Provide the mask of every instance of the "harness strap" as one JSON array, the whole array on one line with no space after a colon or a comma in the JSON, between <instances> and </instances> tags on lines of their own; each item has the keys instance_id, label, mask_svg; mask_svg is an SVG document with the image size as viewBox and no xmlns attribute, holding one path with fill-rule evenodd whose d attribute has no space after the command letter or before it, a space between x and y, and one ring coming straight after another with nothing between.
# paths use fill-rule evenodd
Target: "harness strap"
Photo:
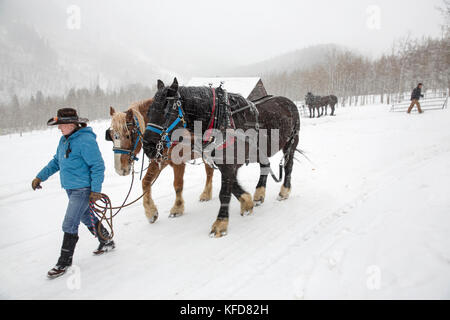
<instances>
[{"instance_id":1,"label":"harness strap","mask_svg":"<svg viewBox=\"0 0 450 320\"><path fill-rule=\"evenodd\" d=\"M130 150L117 148L113 148L113 152L116 154L129 154L129 155L131 154ZM134 154L132 157L132 160L139 161L139 160Z\"/></svg>"},{"instance_id":2,"label":"harness strap","mask_svg":"<svg viewBox=\"0 0 450 320\"><path fill-rule=\"evenodd\" d=\"M169 147L170 145L170 140L167 134L165 134L164 130L157 128L157 125L155 125L151 123L149 123L146 128L146 130L148 130L158 134L162 137L164 134L164 138L166 141L166 146Z\"/></svg>"},{"instance_id":3,"label":"harness strap","mask_svg":"<svg viewBox=\"0 0 450 320\"><path fill-rule=\"evenodd\" d=\"M216 149L221 150L222 150L227 148L229 144L234 144L234 143L236 139L234 136L231 136L221 145ZM232 127L233 128L235 128L234 120L233 119L231 114L230 119Z\"/></svg>"},{"instance_id":4,"label":"harness strap","mask_svg":"<svg viewBox=\"0 0 450 320\"><path fill-rule=\"evenodd\" d=\"M186 122L184 119L184 114L181 108L181 105L177 105L178 107L178 116L166 130L162 127L158 125L152 123L148 123L146 129L158 134L161 136L161 141L165 140L167 148L168 147L172 146L170 145L172 144L168 135L179 123L179 122L183 122L183 127L186 128Z\"/></svg>"},{"instance_id":5,"label":"harness strap","mask_svg":"<svg viewBox=\"0 0 450 320\"><path fill-rule=\"evenodd\" d=\"M166 131L166 133L168 133L172 131L175 127L181 120L181 119L179 116L169 127Z\"/></svg>"},{"instance_id":6,"label":"harness strap","mask_svg":"<svg viewBox=\"0 0 450 320\"><path fill-rule=\"evenodd\" d=\"M211 129L213 128L214 124L215 117L216 99L215 90L214 88L210 88L212 89L213 97L213 105L212 109L211 116L210 124L206 132L207 135L206 136L204 140L204 142L208 142L210 138L211 134Z\"/></svg>"},{"instance_id":7,"label":"harness strap","mask_svg":"<svg viewBox=\"0 0 450 320\"><path fill-rule=\"evenodd\" d=\"M241 108L231 112L231 115L233 115L237 113L245 110L253 106L249 103L247 106Z\"/></svg>"},{"instance_id":8,"label":"harness strap","mask_svg":"<svg viewBox=\"0 0 450 320\"><path fill-rule=\"evenodd\" d=\"M148 123L146 129L147 130L149 130L158 134L162 134L163 132L163 130L161 129L159 129L158 126L151 123Z\"/></svg>"},{"instance_id":9,"label":"harness strap","mask_svg":"<svg viewBox=\"0 0 450 320\"><path fill-rule=\"evenodd\" d=\"M143 138L143 133L141 132L139 122L135 114L134 117L134 118L137 128L138 135Z\"/></svg>"}]
</instances>

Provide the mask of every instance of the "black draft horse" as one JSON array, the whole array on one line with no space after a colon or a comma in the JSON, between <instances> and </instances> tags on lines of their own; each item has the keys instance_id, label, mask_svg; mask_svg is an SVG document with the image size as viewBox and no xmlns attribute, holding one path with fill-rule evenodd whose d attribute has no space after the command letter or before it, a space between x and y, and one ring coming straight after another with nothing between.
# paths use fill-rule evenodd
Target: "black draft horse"
<instances>
[{"instance_id":1,"label":"black draft horse","mask_svg":"<svg viewBox=\"0 0 450 320\"><path fill-rule=\"evenodd\" d=\"M237 180L237 170L246 162L256 162L260 164L261 174L253 200L261 202L264 200L267 177L270 167L269 158L282 149L284 156L284 181L279 194L278 200L288 199L291 188L291 175L295 151L299 141L300 119L297 107L292 101L284 97L270 97L251 103L240 95L229 93L229 105L233 104L228 113L234 129L258 129L257 142L238 138L233 140L229 146L229 139L223 139L210 154L214 156L214 152L225 146L227 150L231 145L233 152L231 159L227 153L226 161L213 161L222 174L221 187L219 198L221 203L217 219L212 226L210 236L221 237L227 234L229 215L229 202L232 194L241 202L241 215L252 213L254 203L250 194L244 191ZM179 87L176 77L171 86L166 87L162 81L158 80L157 89L152 107L148 111L148 118L149 122L144 137L144 151L150 159L157 160L168 156L168 148L172 141L176 141L175 134L171 137L175 128L184 127L195 140L195 129L201 124L201 138L204 143L213 119L218 120L213 109L217 109L216 98L217 89L206 87ZM245 145L245 162L239 161L239 156L237 152L239 142ZM253 146L258 149L257 158L250 159L250 150ZM205 155L208 145L200 151ZM222 133L229 130L220 128ZM263 149L267 150L266 154L260 151ZM191 150L195 152L195 143ZM266 140L265 148L262 146ZM207 142L212 143L210 138Z\"/></svg>"},{"instance_id":2,"label":"black draft horse","mask_svg":"<svg viewBox=\"0 0 450 320\"><path fill-rule=\"evenodd\" d=\"M310 118L314 118L315 116L315 112L317 109L317 117L320 117L323 113L323 103L322 98L323 97L314 95L310 92L309 91L305 97L305 102L309 109ZM322 108L322 112L320 112L320 108Z\"/></svg>"},{"instance_id":3,"label":"black draft horse","mask_svg":"<svg viewBox=\"0 0 450 320\"><path fill-rule=\"evenodd\" d=\"M331 114L329 115L333 116L336 114L334 114L335 110L335 107L338 102L338 100L336 96L334 95L330 95L328 96L322 97L322 104L324 105L325 111L325 115L327 115L327 112L328 104L331 108Z\"/></svg>"},{"instance_id":4,"label":"black draft horse","mask_svg":"<svg viewBox=\"0 0 450 320\"><path fill-rule=\"evenodd\" d=\"M316 96L314 95L310 92L309 91L305 97L305 102L309 108L310 118L314 118L315 116L315 111L317 108L317 117L321 117L324 113L324 108L325 110L325 115L327 115L327 112L328 104L331 108L331 116L334 116L335 108L336 103L337 104L338 100L336 96L335 95L323 96Z\"/></svg>"}]
</instances>

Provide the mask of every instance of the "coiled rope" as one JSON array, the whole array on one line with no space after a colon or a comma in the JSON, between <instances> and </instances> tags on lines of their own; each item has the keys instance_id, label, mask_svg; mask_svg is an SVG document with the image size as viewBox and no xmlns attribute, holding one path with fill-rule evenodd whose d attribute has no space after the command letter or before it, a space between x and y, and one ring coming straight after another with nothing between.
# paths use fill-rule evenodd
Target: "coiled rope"
<instances>
[{"instance_id":1,"label":"coiled rope","mask_svg":"<svg viewBox=\"0 0 450 320\"><path fill-rule=\"evenodd\" d=\"M113 224L113 219L122 209L131 205L135 203L147 194L159 176L161 169L151 183L147 191L145 191L136 199L126 204L126 202L130 194L134 184L134 164L132 170L132 178L129 190L123 202L120 206L114 207L112 206L110 198L105 193L101 193L101 198L95 202L91 201L89 203L89 208L91 216L91 222L93 226L94 231L94 235L101 238L106 241L112 239L114 235ZM107 222L106 223L106 229L109 230L109 236L104 236L100 230L103 221ZM98 225L98 229L96 230L94 222L94 216L97 216L100 222ZM114 212L113 210L118 210Z\"/></svg>"}]
</instances>

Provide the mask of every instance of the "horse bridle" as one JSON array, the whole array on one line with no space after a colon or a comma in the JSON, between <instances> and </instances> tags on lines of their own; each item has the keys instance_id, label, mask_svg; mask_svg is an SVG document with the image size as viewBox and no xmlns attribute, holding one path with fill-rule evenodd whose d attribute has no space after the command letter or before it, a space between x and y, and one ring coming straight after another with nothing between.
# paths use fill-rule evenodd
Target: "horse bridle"
<instances>
[{"instance_id":1,"label":"horse bridle","mask_svg":"<svg viewBox=\"0 0 450 320\"><path fill-rule=\"evenodd\" d=\"M184 113L182 108L181 97L177 90L177 97L166 97L166 104L170 106L170 102L173 101L172 107L168 111L165 115L167 119L165 123L162 127L153 123L148 123L146 129L160 135L160 138L156 146L156 159L166 158L163 154L164 142L169 149L172 143L169 137L169 133L181 122L183 123L183 127L186 128L186 122L184 118ZM177 117L170 125L169 122L175 110L179 113Z\"/></svg>"},{"instance_id":2,"label":"horse bridle","mask_svg":"<svg viewBox=\"0 0 450 320\"><path fill-rule=\"evenodd\" d=\"M115 154L125 154L129 155L129 162L136 161L140 160L136 157L136 156L135 152L137 148L139 141L143 142L144 140L143 135L140 129L139 122L136 116L134 114L133 117L134 121L132 122L127 122L126 125L131 134L135 141L132 149L127 149L115 147L112 149ZM111 128L108 128L105 133L105 140L110 141L114 141L111 137Z\"/></svg>"}]
</instances>

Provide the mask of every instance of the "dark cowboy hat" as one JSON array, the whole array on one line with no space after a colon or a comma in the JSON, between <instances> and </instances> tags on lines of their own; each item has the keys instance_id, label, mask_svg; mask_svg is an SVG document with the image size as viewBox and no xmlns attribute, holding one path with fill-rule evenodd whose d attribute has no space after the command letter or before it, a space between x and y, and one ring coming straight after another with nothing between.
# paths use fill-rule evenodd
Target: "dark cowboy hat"
<instances>
[{"instance_id":1,"label":"dark cowboy hat","mask_svg":"<svg viewBox=\"0 0 450 320\"><path fill-rule=\"evenodd\" d=\"M57 116L52 118L48 120L47 124L48 126L62 124L68 124L72 123L77 124L86 124L89 120L85 118L82 118L78 117L77 112L75 109L71 108L62 108L57 111Z\"/></svg>"}]
</instances>

